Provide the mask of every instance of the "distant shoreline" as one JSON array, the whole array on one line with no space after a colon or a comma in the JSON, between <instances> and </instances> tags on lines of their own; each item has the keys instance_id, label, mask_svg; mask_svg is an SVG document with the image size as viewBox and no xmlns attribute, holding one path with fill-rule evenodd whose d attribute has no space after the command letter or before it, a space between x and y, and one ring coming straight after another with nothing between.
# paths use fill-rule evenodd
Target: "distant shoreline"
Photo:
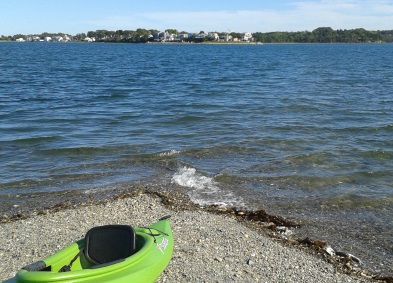
<instances>
[{"instance_id":1,"label":"distant shoreline","mask_svg":"<svg viewBox=\"0 0 393 283\"><path fill-rule=\"evenodd\" d=\"M168 29L161 31L154 29L147 29L139 28L136 30L102 30L90 31L73 35L62 33L50 33L46 32L39 34L20 34L4 36L0 36L0 40L11 41L53 41L102 42L135 43L158 42L199 42L197 43L207 42L215 44L227 44L228 41L234 44L249 43L254 43L259 42L264 44L268 43L279 44L297 43L393 43L393 30L367 30L363 28L349 29L337 29L335 30L330 27L319 27L311 31L282 32L278 31L270 32L223 32L211 31L207 32L203 31L196 33L181 31L174 29Z\"/></svg>"},{"instance_id":2,"label":"distant shoreline","mask_svg":"<svg viewBox=\"0 0 393 283\"><path fill-rule=\"evenodd\" d=\"M387 42L366 42L348 43L344 42L324 43L309 43L287 42L284 43L280 42L265 43L261 42L148 42L144 43L126 42L84 42L80 41L60 42L20 42L0 40L0 43L26 43L49 44L67 44L72 43L91 44L95 44L99 43L106 44L133 44L164 45L347 45L352 44L361 45L378 44L376 45L383 44L392 44Z\"/></svg>"}]
</instances>

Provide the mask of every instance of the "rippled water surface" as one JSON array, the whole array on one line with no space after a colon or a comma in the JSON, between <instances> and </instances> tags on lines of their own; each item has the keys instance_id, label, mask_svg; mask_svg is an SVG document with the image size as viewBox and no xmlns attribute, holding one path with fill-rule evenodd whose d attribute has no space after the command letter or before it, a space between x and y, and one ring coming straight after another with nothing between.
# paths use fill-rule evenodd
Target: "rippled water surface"
<instances>
[{"instance_id":1,"label":"rippled water surface","mask_svg":"<svg viewBox=\"0 0 393 283\"><path fill-rule=\"evenodd\" d=\"M253 208L264 208L268 211L301 221L307 225L297 231L298 235L328 241L333 247L358 255L369 268L386 273L393 272L393 71L392 63L393 45L386 44L354 45L162 45L43 43L0 43L0 211L6 211L20 202L20 196L41 196L44 202L46 194L75 190L79 191L102 190L115 184L129 184L135 182L152 182L182 186L192 199L203 204L215 203Z\"/></svg>"}]
</instances>

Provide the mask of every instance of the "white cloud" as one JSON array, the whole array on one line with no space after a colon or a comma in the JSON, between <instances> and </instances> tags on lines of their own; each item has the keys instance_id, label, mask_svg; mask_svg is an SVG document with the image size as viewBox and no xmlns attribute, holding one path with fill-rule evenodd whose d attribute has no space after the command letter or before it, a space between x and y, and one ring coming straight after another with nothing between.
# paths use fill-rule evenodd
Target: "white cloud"
<instances>
[{"instance_id":1,"label":"white cloud","mask_svg":"<svg viewBox=\"0 0 393 283\"><path fill-rule=\"evenodd\" d=\"M305 1L293 2L289 8L284 10L249 10L229 11L225 10L217 11L203 11L163 12L141 13L128 16L122 16L108 17L103 19L90 22L98 29L120 29L153 28L162 30L170 28L192 32L207 31L226 31L229 29L233 31L240 32L250 31L253 32L259 31L263 32L276 31L295 31L312 30L318 27L327 26L337 29L349 29L362 27L368 29L392 29L393 17L393 1L379 0L374 1L368 0L363 1L349 0L340 1L336 0L321 0L319 1Z\"/></svg>"},{"instance_id":2,"label":"white cloud","mask_svg":"<svg viewBox=\"0 0 393 283\"><path fill-rule=\"evenodd\" d=\"M393 5L392 1L380 1L376 0L372 1L368 0L363 1L351 0L342 1L334 0L323 0L321 1L310 1L296 2L294 5L295 9L291 13L290 18L301 17L304 22L315 27L322 26L330 26L336 29L349 29L362 27L368 29L392 29L391 23L393 22Z\"/></svg>"}]
</instances>

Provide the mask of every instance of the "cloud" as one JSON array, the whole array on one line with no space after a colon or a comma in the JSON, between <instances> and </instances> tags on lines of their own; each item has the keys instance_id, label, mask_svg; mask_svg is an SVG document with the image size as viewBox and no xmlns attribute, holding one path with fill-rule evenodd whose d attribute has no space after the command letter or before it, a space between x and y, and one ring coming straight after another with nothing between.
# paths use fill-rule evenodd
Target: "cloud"
<instances>
[{"instance_id":1,"label":"cloud","mask_svg":"<svg viewBox=\"0 0 393 283\"><path fill-rule=\"evenodd\" d=\"M362 27L368 29L392 29L393 17L393 1L379 0L372 1L368 0L363 1L349 0L340 1L336 0L322 0L318 1L301 1L293 2L284 9L239 10L235 11L226 10L208 11L192 11L160 12L141 13L124 16L112 16L89 22L98 29L133 29L140 28L164 30L170 28L191 32L208 31L230 31L243 32L248 31L252 32L287 31L297 31L312 30L318 27L327 26L337 29L349 29Z\"/></svg>"},{"instance_id":2,"label":"cloud","mask_svg":"<svg viewBox=\"0 0 393 283\"><path fill-rule=\"evenodd\" d=\"M393 5L387 5L386 3L376 2L372 4L364 5L357 4L352 1L335 3L339 1L323 1L319 2L299 2L290 10L281 11L273 10L260 10L256 11L252 10L228 11L202 12L166 13L157 13L145 16L163 25L167 24L174 27L184 25L186 29L197 30L206 29L211 30L226 31L227 27L235 30L239 32L246 31L261 31L265 32L270 31L288 31L311 30L323 26L329 26L335 29L347 29L363 27L369 29L392 29L391 23L393 23Z\"/></svg>"},{"instance_id":3,"label":"cloud","mask_svg":"<svg viewBox=\"0 0 393 283\"><path fill-rule=\"evenodd\" d=\"M376 0L372 1L368 0L363 1L351 0L342 1L334 0L324 0L320 1L304 1L294 3L294 8L289 16L290 18L301 17L303 21L309 25L320 26L329 26L338 29L347 29L363 27L367 29L392 29L391 25L393 18L393 5L392 1L383 1Z\"/></svg>"}]
</instances>

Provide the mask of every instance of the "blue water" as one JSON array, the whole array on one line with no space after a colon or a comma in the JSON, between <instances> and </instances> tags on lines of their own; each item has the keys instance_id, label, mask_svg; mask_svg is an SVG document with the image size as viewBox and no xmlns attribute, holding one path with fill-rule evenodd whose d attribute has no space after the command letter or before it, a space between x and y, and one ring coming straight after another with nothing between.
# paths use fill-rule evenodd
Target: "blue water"
<instances>
[{"instance_id":1,"label":"blue water","mask_svg":"<svg viewBox=\"0 0 393 283\"><path fill-rule=\"evenodd\" d=\"M245 206L253 209L260 208L301 222L306 225L297 231L298 235L327 241L335 248L355 254L376 272L393 272L393 69L392 64L393 44L341 45L208 45L33 43L0 43L0 212L5 212L20 203L20 196L34 196L44 203L46 194L54 195L73 190L85 192L140 182L182 187L193 200L203 205L214 203L230 206Z\"/></svg>"}]
</instances>

